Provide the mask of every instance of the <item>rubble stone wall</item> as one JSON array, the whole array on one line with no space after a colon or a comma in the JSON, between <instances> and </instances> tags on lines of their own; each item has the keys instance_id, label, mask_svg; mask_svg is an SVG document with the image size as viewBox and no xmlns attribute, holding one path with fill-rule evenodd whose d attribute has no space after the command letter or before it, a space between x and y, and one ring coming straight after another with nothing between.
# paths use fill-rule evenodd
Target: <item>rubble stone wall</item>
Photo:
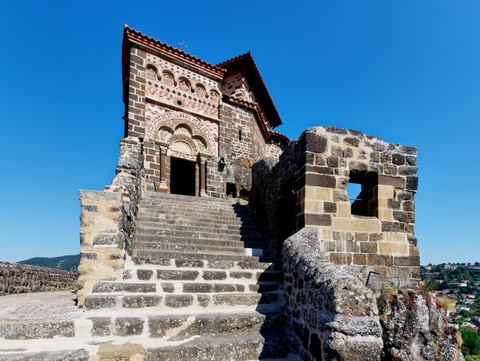
<instances>
[{"instance_id":1,"label":"rubble stone wall","mask_svg":"<svg viewBox=\"0 0 480 361\"><path fill-rule=\"evenodd\" d=\"M252 205L258 214L264 218L270 231L269 250L273 256L278 254L283 240L306 225L319 227L319 245L322 255L335 264L341 265L366 279L370 271L379 272L380 276L372 277L372 286L379 289L386 282L393 282L400 287L415 286L419 280L419 252L414 234L415 210L414 197L418 184L415 148L387 143L380 139L352 130L324 126L305 130L299 139L291 143L277 160L263 160L254 165ZM360 184L362 190L355 201L351 201L347 189L350 183Z\"/></svg>"},{"instance_id":2,"label":"rubble stone wall","mask_svg":"<svg viewBox=\"0 0 480 361\"><path fill-rule=\"evenodd\" d=\"M42 267L0 261L0 295L35 292L45 292L57 290L74 289L78 277L77 273Z\"/></svg>"},{"instance_id":3,"label":"rubble stone wall","mask_svg":"<svg viewBox=\"0 0 480 361\"><path fill-rule=\"evenodd\" d=\"M446 312L443 306L435 300L435 294L426 293L422 294L414 291L400 291L395 294L382 295L379 302L380 320L383 330L384 352L384 360L394 361L421 360L464 361L461 351L462 340L460 332L453 327L447 325Z\"/></svg>"},{"instance_id":4,"label":"rubble stone wall","mask_svg":"<svg viewBox=\"0 0 480 361\"><path fill-rule=\"evenodd\" d=\"M286 240L283 247L284 291L287 306L290 310L294 332L302 346L300 352L304 360L342 360L371 361L380 360L383 345L382 338L382 332L379 321L376 300L371 290L365 288L359 278L342 270L322 256L319 247L318 238L319 228L306 227Z\"/></svg>"}]
</instances>

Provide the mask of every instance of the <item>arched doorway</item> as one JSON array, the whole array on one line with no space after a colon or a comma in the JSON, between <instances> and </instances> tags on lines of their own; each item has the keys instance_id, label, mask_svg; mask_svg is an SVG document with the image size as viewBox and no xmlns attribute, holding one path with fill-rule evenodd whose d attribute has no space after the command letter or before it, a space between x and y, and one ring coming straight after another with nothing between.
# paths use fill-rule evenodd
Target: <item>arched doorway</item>
<instances>
[{"instance_id":1,"label":"arched doorway","mask_svg":"<svg viewBox=\"0 0 480 361\"><path fill-rule=\"evenodd\" d=\"M175 194L187 195L191 196L195 196L195 182L196 178L195 175L195 171L196 163L192 161L174 157L171 157L170 166L170 193Z\"/></svg>"},{"instance_id":2,"label":"arched doorway","mask_svg":"<svg viewBox=\"0 0 480 361\"><path fill-rule=\"evenodd\" d=\"M213 142L211 129L201 124L198 125L181 115L182 120L175 117L156 122L158 123L150 126L154 141L159 147L160 162L159 167L160 182L157 189L161 192L194 196L207 196L207 191L206 162L216 153L217 145Z\"/></svg>"}]
</instances>

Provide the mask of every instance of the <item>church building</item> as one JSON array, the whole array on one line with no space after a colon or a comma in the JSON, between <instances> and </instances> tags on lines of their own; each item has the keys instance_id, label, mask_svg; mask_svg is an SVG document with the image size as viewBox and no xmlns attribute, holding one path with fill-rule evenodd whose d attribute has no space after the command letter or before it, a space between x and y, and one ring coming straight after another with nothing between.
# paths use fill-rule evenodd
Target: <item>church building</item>
<instances>
[{"instance_id":1,"label":"church building","mask_svg":"<svg viewBox=\"0 0 480 361\"><path fill-rule=\"evenodd\" d=\"M225 198L226 196L248 198L251 180L250 169L253 163L265 157L277 157L290 142L286 136L272 130L282 122L265 84L253 59L249 52L218 64L213 65L125 26L122 55L122 68L125 111L125 137L135 137L143 141L143 161L144 177L142 181L142 189L159 192L205 197Z\"/></svg>"}]
</instances>

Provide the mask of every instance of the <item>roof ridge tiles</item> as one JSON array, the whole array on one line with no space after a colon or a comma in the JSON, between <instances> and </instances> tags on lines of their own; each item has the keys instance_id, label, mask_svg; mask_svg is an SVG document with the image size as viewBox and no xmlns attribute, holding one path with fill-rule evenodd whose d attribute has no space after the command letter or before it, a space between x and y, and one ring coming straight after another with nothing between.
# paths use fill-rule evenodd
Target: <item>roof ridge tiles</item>
<instances>
[{"instance_id":1,"label":"roof ridge tiles","mask_svg":"<svg viewBox=\"0 0 480 361\"><path fill-rule=\"evenodd\" d=\"M168 51L174 55L202 66L218 74L218 75L222 75L225 73L225 69L222 68L217 65L214 65L192 55L174 47L147 35L143 34L143 33L132 28L125 24L124 29L125 34L132 35L140 38L145 41L153 43L163 49Z\"/></svg>"},{"instance_id":2,"label":"roof ridge tiles","mask_svg":"<svg viewBox=\"0 0 480 361\"><path fill-rule=\"evenodd\" d=\"M231 64L232 64L238 61L245 60L249 62L252 67L256 77L260 86L263 90L265 94L267 102L270 104L273 114L276 119L275 125L280 125L283 123L279 115L275 105L272 99L264 81L252 56L249 50L247 52L234 57L216 65L224 68Z\"/></svg>"},{"instance_id":3,"label":"roof ridge tiles","mask_svg":"<svg viewBox=\"0 0 480 361\"><path fill-rule=\"evenodd\" d=\"M291 142L290 138L285 135L281 133L276 132L272 130L269 130L271 136L274 137L280 138L289 142Z\"/></svg>"}]
</instances>

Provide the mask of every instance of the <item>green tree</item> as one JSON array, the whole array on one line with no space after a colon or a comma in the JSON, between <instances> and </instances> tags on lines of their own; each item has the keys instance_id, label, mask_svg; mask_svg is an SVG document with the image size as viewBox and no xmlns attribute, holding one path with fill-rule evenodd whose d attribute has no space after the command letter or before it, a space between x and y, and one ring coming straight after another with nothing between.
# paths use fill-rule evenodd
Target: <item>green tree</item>
<instances>
[{"instance_id":1,"label":"green tree","mask_svg":"<svg viewBox=\"0 0 480 361\"><path fill-rule=\"evenodd\" d=\"M462 352L465 356L470 355L480 355L480 335L479 335L473 331L469 330L462 330L461 333L462 333L463 343L462 348Z\"/></svg>"}]
</instances>

